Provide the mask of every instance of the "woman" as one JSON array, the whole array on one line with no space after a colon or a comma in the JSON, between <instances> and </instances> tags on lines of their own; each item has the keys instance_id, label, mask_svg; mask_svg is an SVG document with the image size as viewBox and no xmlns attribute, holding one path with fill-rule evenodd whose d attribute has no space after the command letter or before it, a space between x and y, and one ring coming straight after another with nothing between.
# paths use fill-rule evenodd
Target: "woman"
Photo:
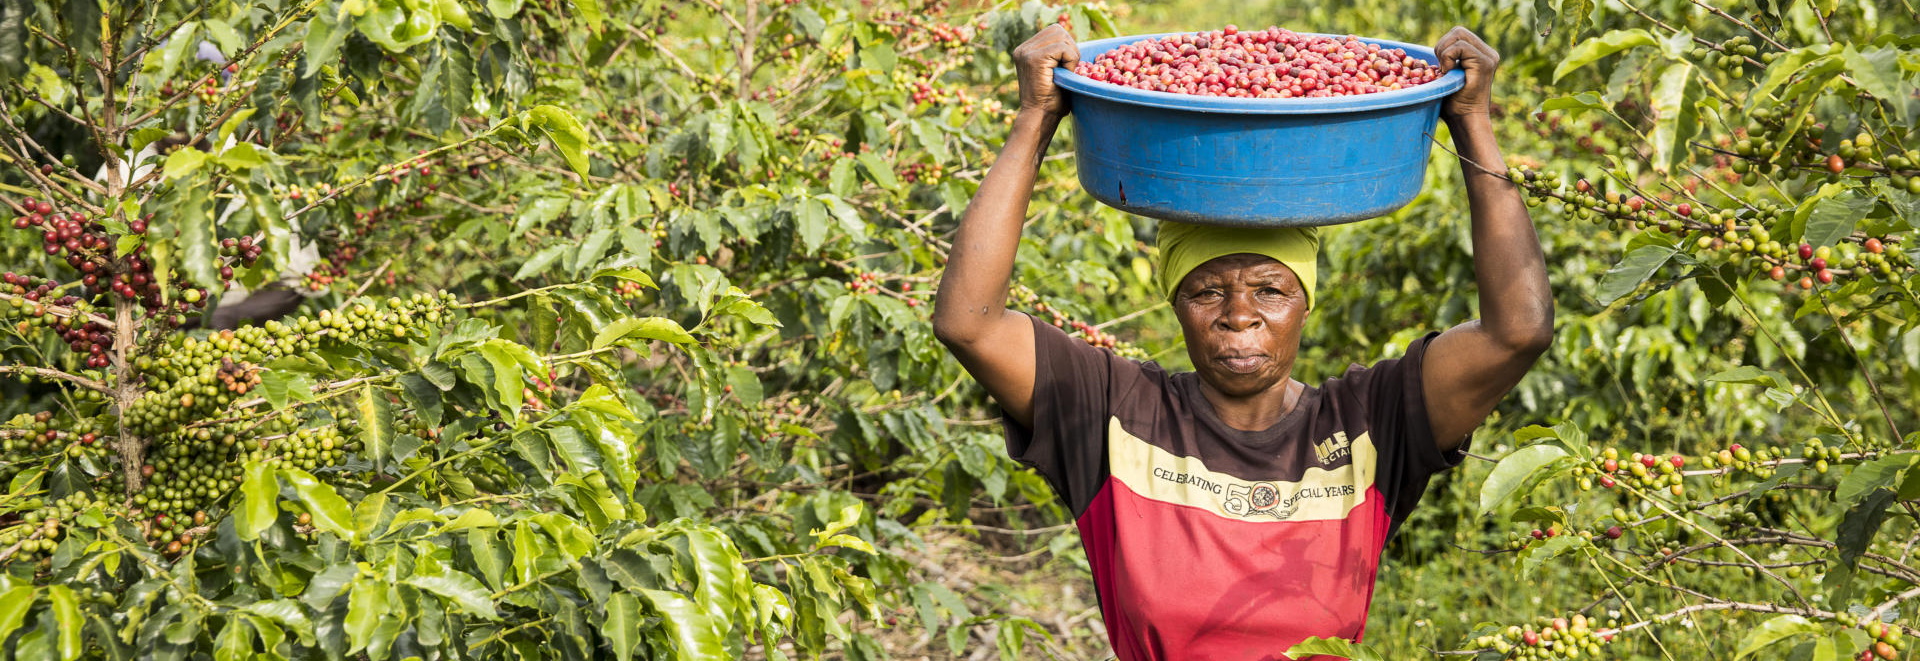
<instances>
[{"instance_id":1,"label":"woman","mask_svg":"<svg viewBox=\"0 0 1920 661\"><path fill-rule=\"evenodd\" d=\"M1357 638L1362 634L1382 547L1421 497L1429 476L1459 463L1471 433L1548 347L1552 337L1552 305L1543 256L1522 198L1503 170L1488 111L1498 54L1471 32L1456 26L1435 46L1442 68L1465 70L1465 87L1446 100L1442 110L1461 160L1469 199L1481 318L1415 340L1403 354L1310 387L1291 378L1302 327L1312 310L1318 240L1313 229L1236 229L1162 223L1158 280L1179 320L1195 371L1175 373L1089 346L1003 305L1037 166L1068 107L1052 82L1052 70L1078 62L1077 47L1066 30L1051 26L1015 50L1022 103L1009 138L963 217L936 300L935 333L1005 411L1009 455L1038 469L1073 510L1087 552L1113 648L1120 659L1272 659L1307 636Z\"/></svg>"}]
</instances>

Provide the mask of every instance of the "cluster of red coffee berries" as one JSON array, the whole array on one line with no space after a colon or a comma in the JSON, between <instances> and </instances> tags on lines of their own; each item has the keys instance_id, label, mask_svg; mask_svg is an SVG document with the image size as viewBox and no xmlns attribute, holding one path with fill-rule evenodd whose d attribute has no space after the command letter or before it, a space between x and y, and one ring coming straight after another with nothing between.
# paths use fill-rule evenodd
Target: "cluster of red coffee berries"
<instances>
[{"instance_id":1,"label":"cluster of red coffee berries","mask_svg":"<svg viewBox=\"0 0 1920 661\"><path fill-rule=\"evenodd\" d=\"M945 167L937 163L913 163L905 166L900 173L901 179L910 184L924 182L930 185L938 185L946 177Z\"/></svg>"},{"instance_id":2,"label":"cluster of red coffee berries","mask_svg":"<svg viewBox=\"0 0 1920 661\"><path fill-rule=\"evenodd\" d=\"M1683 455L1675 454L1665 457L1635 452L1623 462L1617 449L1609 447L1593 459L1592 466L1583 467L1578 473L1596 475L1600 487L1613 489L1622 481L1627 481L1642 489L1666 488L1674 497L1682 497L1685 493L1682 470L1686 464L1686 459ZM1583 477L1580 484L1584 488L1592 488L1591 478Z\"/></svg>"},{"instance_id":3,"label":"cluster of red coffee berries","mask_svg":"<svg viewBox=\"0 0 1920 661\"><path fill-rule=\"evenodd\" d=\"M1014 302L1029 309L1036 318L1045 318L1052 325L1070 333L1078 333L1083 340L1094 346L1111 349L1120 356L1138 360L1145 360L1149 355L1137 346L1127 343L1091 324L1069 318L1060 311L1042 300L1037 292L1026 286L1015 284L1008 293Z\"/></svg>"},{"instance_id":4,"label":"cluster of red coffee berries","mask_svg":"<svg viewBox=\"0 0 1920 661\"><path fill-rule=\"evenodd\" d=\"M1078 64L1075 72L1094 80L1147 90L1195 95L1264 98L1323 97L1378 93L1432 82L1440 76L1438 68L1399 49L1385 49L1350 36L1342 38L1302 34L1276 27L1245 33L1231 25L1223 30L1179 35L1130 43Z\"/></svg>"},{"instance_id":5,"label":"cluster of red coffee berries","mask_svg":"<svg viewBox=\"0 0 1920 661\"><path fill-rule=\"evenodd\" d=\"M261 383L260 368L256 365L242 361L238 363L228 356L222 356L220 366L216 372L216 377L223 389L236 394L243 394Z\"/></svg>"}]
</instances>

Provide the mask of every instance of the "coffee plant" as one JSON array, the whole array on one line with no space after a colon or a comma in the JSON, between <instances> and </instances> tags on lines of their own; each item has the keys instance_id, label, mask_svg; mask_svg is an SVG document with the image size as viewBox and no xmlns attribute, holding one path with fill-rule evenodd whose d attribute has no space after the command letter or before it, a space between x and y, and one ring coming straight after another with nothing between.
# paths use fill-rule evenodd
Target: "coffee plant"
<instances>
[{"instance_id":1,"label":"coffee plant","mask_svg":"<svg viewBox=\"0 0 1920 661\"><path fill-rule=\"evenodd\" d=\"M949 651L1053 645L1038 624L956 591L927 559L923 535L979 515L1010 531L1055 520L1045 486L1000 455L959 375L932 343L923 315L950 228L1007 118L1006 51L1040 26L1062 20L1114 32L1102 9L1029 6L992 11L920 2L859 8L819 2L302 1L133 3L48 0L0 7L0 198L4 199L0 328L0 646L7 658L886 658L911 628ZM1107 346L1088 309L1053 291L1031 301Z\"/></svg>"},{"instance_id":2,"label":"coffee plant","mask_svg":"<svg viewBox=\"0 0 1920 661\"><path fill-rule=\"evenodd\" d=\"M1606 309L1559 330L1558 360L1519 394L1530 399L1551 379L1553 391L1616 390L1574 396L1584 410L1548 406L1543 422L1512 431L1513 448L1484 476L1471 509L1506 523L1481 553L1512 558L1523 578L1549 565L1574 566L1580 599L1538 605L1530 618L1473 627L1465 649L1482 658L1679 658L1705 648L1737 658L1904 659L1919 591L1911 559L1920 471L1912 471L1920 374L1920 301L1914 291L1920 200L1915 184L1917 42L1909 37L1919 17L1911 8L1808 2L1720 8L1706 2L1596 5L1568 1L1531 22L1536 31L1570 30L1564 54L1524 73L1539 102L1511 107L1509 125L1537 135L1539 150L1516 149L1512 164L1491 164L1521 185L1542 224L1585 225L1584 235L1623 243L1619 261L1603 273L1560 274L1555 283Z\"/></svg>"}]
</instances>

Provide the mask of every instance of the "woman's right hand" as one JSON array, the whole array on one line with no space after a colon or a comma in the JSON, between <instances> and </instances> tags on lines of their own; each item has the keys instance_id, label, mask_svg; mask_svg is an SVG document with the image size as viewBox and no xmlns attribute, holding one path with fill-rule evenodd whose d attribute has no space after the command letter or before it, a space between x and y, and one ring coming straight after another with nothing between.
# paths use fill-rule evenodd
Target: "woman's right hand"
<instances>
[{"instance_id":1,"label":"woman's right hand","mask_svg":"<svg viewBox=\"0 0 1920 661\"><path fill-rule=\"evenodd\" d=\"M1053 70L1057 67L1071 68L1079 62L1079 53L1075 41L1070 32L1060 25L1050 25L1015 49L1013 54L1018 74L1022 113L1036 111L1055 119L1064 117L1070 110L1063 94L1054 83Z\"/></svg>"}]
</instances>

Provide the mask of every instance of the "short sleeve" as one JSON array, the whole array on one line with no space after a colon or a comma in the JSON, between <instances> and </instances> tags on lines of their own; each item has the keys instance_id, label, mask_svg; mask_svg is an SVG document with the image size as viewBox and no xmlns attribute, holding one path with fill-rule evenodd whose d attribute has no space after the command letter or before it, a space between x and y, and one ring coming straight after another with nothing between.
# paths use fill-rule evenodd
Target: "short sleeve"
<instances>
[{"instance_id":1,"label":"short sleeve","mask_svg":"<svg viewBox=\"0 0 1920 661\"><path fill-rule=\"evenodd\" d=\"M1036 469L1068 504L1076 518L1084 512L1107 476L1106 433L1114 401L1119 401L1122 389L1137 380L1142 368L1139 364L1075 339L1049 324L1034 320L1035 380L1033 395L1033 426L1030 430L1002 412L1008 453L1012 458Z\"/></svg>"},{"instance_id":2,"label":"short sleeve","mask_svg":"<svg viewBox=\"0 0 1920 661\"><path fill-rule=\"evenodd\" d=\"M1364 396L1370 433L1378 450L1377 484L1385 498L1393 530L1408 516L1420 500L1431 477L1435 474L1458 465L1467 454L1466 442L1450 452L1440 452L1433 437L1424 396L1422 374L1425 350L1438 333L1430 333L1410 343L1402 358L1383 360L1365 370Z\"/></svg>"}]
</instances>

